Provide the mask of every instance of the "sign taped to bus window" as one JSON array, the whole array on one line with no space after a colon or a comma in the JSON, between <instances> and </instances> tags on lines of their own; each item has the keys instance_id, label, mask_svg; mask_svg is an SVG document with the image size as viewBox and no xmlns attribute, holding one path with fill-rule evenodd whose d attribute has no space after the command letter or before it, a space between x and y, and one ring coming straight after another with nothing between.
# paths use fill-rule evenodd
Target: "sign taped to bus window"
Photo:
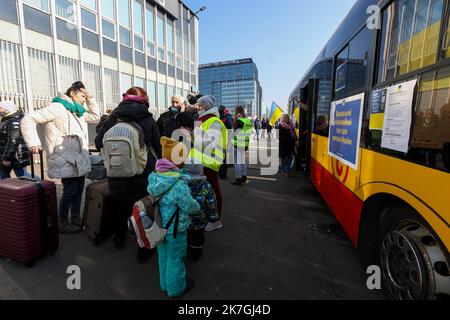
<instances>
[{"instance_id":1,"label":"sign taped to bus window","mask_svg":"<svg viewBox=\"0 0 450 320\"><path fill-rule=\"evenodd\" d=\"M412 119L412 114L414 91L417 83L417 79L411 81L389 87L387 90L385 117L383 128L381 147L384 148L401 152L406 153L408 152Z\"/></svg>"},{"instance_id":2,"label":"sign taped to bus window","mask_svg":"<svg viewBox=\"0 0 450 320\"><path fill-rule=\"evenodd\" d=\"M346 87L346 81L348 70L348 62L345 62L339 66L336 70L336 75L335 92L338 92L345 89Z\"/></svg>"},{"instance_id":3,"label":"sign taped to bus window","mask_svg":"<svg viewBox=\"0 0 450 320\"><path fill-rule=\"evenodd\" d=\"M331 110L330 121L329 149L328 151L329 155L347 165L352 169L356 170L358 166L359 156L359 151L362 120L365 94L364 93L341 100L333 102Z\"/></svg>"},{"instance_id":4,"label":"sign taped to bus window","mask_svg":"<svg viewBox=\"0 0 450 320\"><path fill-rule=\"evenodd\" d=\"M370 122L369 126L370 130L382 130L383 128L385 111L386 103L387 88L379 90L372 92L372 98L370 108Z\"/></svg>"}]
</instances>

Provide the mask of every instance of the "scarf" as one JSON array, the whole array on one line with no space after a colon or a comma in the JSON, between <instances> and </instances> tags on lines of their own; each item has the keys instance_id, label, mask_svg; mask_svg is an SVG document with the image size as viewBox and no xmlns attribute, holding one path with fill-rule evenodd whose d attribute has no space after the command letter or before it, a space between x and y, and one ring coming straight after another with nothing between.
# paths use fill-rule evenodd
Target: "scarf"
<instances>
[{"instance_id":1,"label":"scarf","mask_svg":"<svg viewBox=\"0 0 450 320\"><path fill-rule=\"evenodd\" d=\"M164 173L170 171L179 171L179 169L175 164L168 160L164 158L159 160L156 163L156 171L159 172Z\"/></svg>"},{"instance_id":2,"label":"scarf","mask_svg":"<svg viewBox=\"0 0 450 320\"><path fill-rule=\"evenodd\" d=\"M59 103L63 105L66 109L72 113L76 114L79 118L83 117L83 116L86 111L86 109L75 101L71 101L73 102L71 103L63 98L57 97L52 100L53 103Z\"/></svg>"},{"instance_id":3,"label":"scarf","mask_svg":"<svg viewBox=\"0 0 450 320\"><path fill-rule=\"evenodd\" d=\"M147 106L148 109L149 107L149 102L144 98L140 96L132 95L126 95L123 97L123 101L133 101L138 103L143 104Z\"/></svg>"},{"instance_id":4,"label":"scarf","mask_svg":"<svg viewBox=\"0 0 450 320\"><path fill-rule=\"evenodd\" d=\"M294 137L296 136L295 131L295 129L292 123L290 122L282 122L280 123L283 128L286 129L290 130L291 136Z\"/></svg>"}]
</instances>

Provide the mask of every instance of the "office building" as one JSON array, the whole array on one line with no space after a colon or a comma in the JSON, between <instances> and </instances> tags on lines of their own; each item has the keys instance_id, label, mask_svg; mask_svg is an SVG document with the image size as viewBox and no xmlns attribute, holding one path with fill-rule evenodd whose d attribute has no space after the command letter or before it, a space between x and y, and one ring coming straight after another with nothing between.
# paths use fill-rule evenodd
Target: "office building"
<instances>
[{"instance_id":1,"label":"office building","mask_svg":"<svg viewBox=\"0 0 450 320\"><path fill-rule=\"evenodd\" d=\"M73 82L81 80L92 93L99 104L102 112L116 107L121 100L122 94L133 85L146 88L150 98L151 111L157 116L169 106L171 96L175 94L186 96L193 88L197 89L198 51L198 19L188 7L178 0L0 0L0 100L12 100L26 111L41 108L47 105L57 93L65 91Z\"/></svg>"},{"instance_id":2,"label":"office building","mask_svg":"<svg viewBox=\"0 0 450 320\"><path fill-rule=\"evenodd\" d=\"M219 105L227 106L233 113L237 106L243 106L250 117L261 116L262 89L258 77L258 69L252 58L246 59L205 64L199 65L199 83L200 93L204 95L211 95L215 96Z\"/></svg>"}]
</instances>

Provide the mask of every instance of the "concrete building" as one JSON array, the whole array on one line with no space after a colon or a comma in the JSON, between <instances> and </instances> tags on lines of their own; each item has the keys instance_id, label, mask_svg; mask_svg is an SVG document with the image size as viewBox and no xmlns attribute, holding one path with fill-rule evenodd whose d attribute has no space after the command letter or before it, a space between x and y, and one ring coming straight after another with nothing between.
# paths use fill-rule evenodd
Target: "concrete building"
<instances>
[{"instance_id":1,"label":"concrete building","mask_svg":"<svg viewBox=\"0 0 450 320\"><path fill-rule=\"evenodd\" d=\"M185 96L198 86L198 19L191 10L178 0L0 0L0 100L12 100L26 111L44 107L60 91L65 91L73 82L81 80L96 98L103 112L116 107L121 100L122 93L134 85L146 88L149 94L152 113L157 117L169 106L171 95L178 94Z\"/></svg>"},{"instance_id":2,"label":"concrete building","mask_svg":"<svg viewBox=\"0 0 450 320\"><path fill-rule=\"evenodd\" d=\"M227 106L233 113L238 105L245 108L249 116L261 116L262 90L259 80L257 66L251 58L246 59L205 64L199 65L199 83L200 93L206 95L212 95L216 97L219 105Z\"/></svg>"}]
</instances>

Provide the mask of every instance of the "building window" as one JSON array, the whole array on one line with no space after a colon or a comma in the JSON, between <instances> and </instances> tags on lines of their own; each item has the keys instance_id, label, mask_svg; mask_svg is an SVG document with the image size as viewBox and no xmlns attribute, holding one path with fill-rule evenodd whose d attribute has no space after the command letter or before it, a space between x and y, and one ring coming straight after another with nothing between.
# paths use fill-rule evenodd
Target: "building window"
<instances>
[{"instance_id":1,"label":"building window","mask_svg":"<svg viewBox=\"0 0 450 320\"><path fill-rule=\"evenodd\" d=\"M171 100L172 98L175 94L175 88L172 86L168 86L167 103L167 104L165 105L170 106L172 101Z\"/></svg>"},{"instance_id":2,"label":"building window","mask_svg":"<svg viewBox=\"0 0 450 320\"><path fill-rule=\"evenodd\" d=\"M43 12L34 8L28 6L24 6L24 21L26 29L32 30L52 37L50 15Z\"/></svg>"},{"instance_id":3,"label":"building window","mask_svg":"<svg viewBox=\"0 0 450 320\"><path fill-rule=\"evenodd\" d=\"M116 20L115 7L115 0L101 0L101 7L102 15L105 17L109 18L109 19L114 21Z\"/></svg>"},{"instance_id":4,"label":"building window","mask_svg":"<svg viewBox=\"0 0 450 320\"><path fill-rule=\"evenodd\" d=\"M82 32L82 38L83 46L84 48L92 50L98 52L100 51L99 42L99 36L96 34L89 31L83 29Z\"/></svg>"},{"instance_id":5,"label":"building window","mask_svg":"<svg viewBox=\"0 0 450 320\"><path fill-rule=\"evenodd\" d=\"M0 1L0 20L3 20L14 24L18 24L17 9L17 1L15 0L2 0L4 1Z\"/></svg>"},{"instance_id":6,"label":"building window","mask_svg":"<svg viewBox=\"0 0 450 320\"><path fill-rule=\"evenodd\" d=\"M120 42L121 44L126 46L131 47L131 32L127 29L121 26L120 27Z\"/></svg>"},{"instance_id":7,"label":"building window","mask_svg":"<svg viewBox=\"0 0 450 320\"><path fill-rule=\"evenodd\" d=\"M76 22L75 15L75 5L72 1L66 0L55 0L56 12L56 16L57 16L71 22L71 23L75 23Z\"/></svg>"},{"instance_id":8,"label":"building window","mask_svg":"<svg viewBox=\"0 0 450 320\"><path fill-rule=\"evenodd\" d=\"M169 21L169 22L167 25L167 39L168 59L168 63L171 65L175 65L175 61L174 44L174 25L173 21Z\"/></svg>"},{"instance_id":9,"label":"building window","mask_svg":"<svg viewBox=\"0 0 450 320\"><path fill-rule=\"evenodd\" d=\"M157 22L158 42L158 59L162 61L166 61L165 49L166 45L165 22L164 17L164 16L161 17L158 13Z\"/></svg>"},{"instance_id":10,"label":"building window","mask_svg":"<svg viewBox=\"0 0 450 320\"><path fill-rule=\"evenodd\" d=\"M111 39L112 40L116 40L115 28L115 24L112 23L105 19L102 19L102 29L103 35Z\"/></svg>"},{"instance_id":11,"label":"building window","mask_svg":"<svg viewBox=\"0 0 450 320\"><path fill-rule=\"evenodd\" d=\"M104 78L105 100L105 106L107 110L111 110L115 108L120 103L121 99L119 80L119 73L120 72L108 69L104 69Z\"/></svg>"},{"instance_id":12,"label":"building window","mask_svg":"<svg viewBox=\"0 0 450 320\"><path fill-rule=\"evenodd\" d=\"M154 43L154 13L152 8L148 6L147 5L146 12L146 30L147 40L149 41L153 41Z\"/></svg>"},{"instance_id":13,"label":"building window","mask_svg":"<svg viewBox=\"0 0 450 320\"><path fill-rule=\"evenodd\" d=\"M124 93L133 86L132 81L133 77L132 76L127 74L121 73L120 82L120 91L122 94Z\"/></svg>"},{"instance_id":14,"label":"building window","mask_svg":"<svg viewBox=\"0 0 450 320\"><path fill-rule=\"evenodd\" d=\"M390 5L383 13L383 21L378 70L378 82L389 81L405 74L436 63L443 10L444 0L419 0L401 1L397 0Z\"/></svg>"},{"instance_id":15,"label":"building window","mask_svg":"<svg viewBox=\"0 0 450 320\"><path fill-rule=\"evenodd\" d=\"M152 57L156 57L155 46L156 45L152 42L147 42L147 46L148 54L149 55Z\"/></svg>"},{"instance_id":16,"label":"building window","mask_svg":"<svg viewBox=\"0 0 450 320\"><path fill-rule=\"evenodd\" d=\"M106 38L103 38L103 52L104 54L114 58L117 58L117 43Z\"/></svg>"},{"instance_id":17,"label":"building window","mask_svg":"<svg viewBox=\"0 0 450 320\"><path fill-rule=\"evenodd\" d=\"M133 15L133 20L134 32L140 35L144 35L143 20L143 6L141 2L136 0L134 0Z\"/></svg>"},{"instance_id":18,"label":"building window","mask_svg":"<svg viewBox=\"0 0 450 320\"><path fill-rule=\"evenodd\" d=\"M120 24L129 28L131 27L130 18L130 5L129 0L120 0L119 2L118 0L119 8L119 20Z\"/></svg>"},{"instance_id":19,"label":"building window","mask_svg":"<svg viewBox=\"0 0 450 320\"><path fill-rule=\"evenodd\" d=\"M145 90L145 79L139 77L135 77L135 81L134 85L138 87L144 88Z\"/></svg>"},{"instance_id":20,"label":"building window","mask_svg":"<svg viewBox=\"0 0 450 320\"><path fill-rule=\"evenodd\" d=\"M46 12L49 13L49 4L48 0L23 0L23 3L28 5Z\"/></svg>"},{"instance_id":21,"label":"building window","mask_svg":"<svg viewBox=\"0 0 450 320\"><path fill-rule=\"evenodd\" d=\"M64 41L77 45L78 45L78 30L75 25L69 24L67 21L56 18L56 28L57 38Z\"/></svg>"},{"instance_id":22,"label":"building window","mask_svg":"<svg viewBox=\"0 0 450 320\"><path fill-rule=\"evenodd\" d=\"M97 10L97 7L96 0L81 0L81 4L95 11Z\"/></svg>"},{"instance_id":23,"label":"building window","mask_svg":"<svg viewBox=\"0 0 450 320\"><path fill-rule=\"evenodd\" d=\"M30 70L28 70L32 95L33 107L36 110L44 107L56 96L56 78L54 64L54 55L46 52L30 48L28 50L28 54Z\"/></svg>"},{"instance_id":24,"label":"building window","mask_svg":"<svg viewBox=\"0 0 450 320\"><path fill-rule=\"evenodd\" d=\"M152 108L156 109L156 84L154 81L148 80L147 83L147 91L149 99L150 108Z\"/></svg>"},{"instance_id":25,"label":"building window","mask_svg":"<svg viewBox=\"0 0 450 320\"><path fill-rule=\"evenodd\" d=\"M58 60L59 64L59 74L60 76L58 82L58 88L60 92L65 92L73 83L77 81L81 81L80 62L72 59L61 56L60 55Z\"/></svg>"},{"instance_id":26,"label":"building window","mask_svg":"<svg viewBox=\"0 0 450 320\"><path fill-rule=\"evenodd\" d=\"M0 77L0 100L8 100L12 101L21 108L25 108L26 104L25 89L25 82L23 78L23 71L22 50L21 46L13 43L0 40L0 61L3 61L0 65L0 74L4 75L8 75L8 77L4 76Z\"/></svg>"},{"instance_id":27,"label":"building window","mask_svg":"<svg viewBox=\"0 0 450 320\"><path fill-rule=\"evenodd\" d=\"M134 41L135 49L141 52L144 52L144 41L140 36L136 35L134 37Z\"/></svg>"},{"instance_id":28,"label":"building window","mask_svg":"<svg viewBox=\"0 0 450 320\"><path fill-rule=\"evenodd\" d=\"M81 8L81 18L82 26L85 28L90 30L94 32L97 32L97 19L96 14L93 13L85 9Z\"/></svg>"},{"instance_id":29,"label":"building window","mask_svg":"<svg viewBox=\"0 0 450 320\"><path fill-rule=\"evenodd\" d=\"M161 114L162 113L163 113L166 108L166 100L167 102L166 93L166 85L160 83L158 86L158 104L157 108Z\"/></svg>"}]
</instances>

